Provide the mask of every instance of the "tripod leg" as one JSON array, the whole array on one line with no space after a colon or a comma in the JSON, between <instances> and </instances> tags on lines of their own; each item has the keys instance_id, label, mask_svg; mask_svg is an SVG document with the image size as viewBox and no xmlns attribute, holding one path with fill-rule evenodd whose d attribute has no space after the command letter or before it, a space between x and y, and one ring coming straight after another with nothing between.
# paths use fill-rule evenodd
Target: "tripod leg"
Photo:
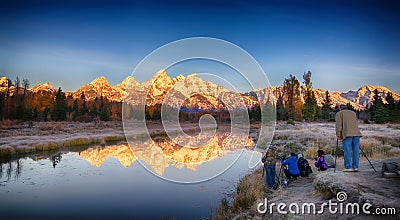
<instances>
[{"instance_id":1,"label":"tripod leg","mask_svg":"<svg viewBox=\"0 0 400 220\"><path fill-rule=\"evenodd\" d=\"M375 168L368 158L365 153L361 148L360 146L360 151L361 151L363 155L367 160L375 172L377 172Z\"/></svg>"},{"instance_id":2,"label":"tripod leg","mask_svg":"<svg viewBox=\"0 0 400 220\"><path fill-rule=\"evenodd\" d=\"M339 141L337 137L336 147L335 154L334 170L334 174L336 170L336 168L337 155L338 149Z\"/></svg>"}]
</instances>

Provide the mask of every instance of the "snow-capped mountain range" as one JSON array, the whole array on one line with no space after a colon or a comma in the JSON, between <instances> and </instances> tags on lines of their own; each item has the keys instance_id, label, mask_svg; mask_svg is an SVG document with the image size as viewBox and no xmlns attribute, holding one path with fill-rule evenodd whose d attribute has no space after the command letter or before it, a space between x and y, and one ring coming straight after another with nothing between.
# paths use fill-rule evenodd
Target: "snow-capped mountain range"
<instances>
[{"instance_id":1,"label":"snow-capped mountain range","mask_svg":"<svg viewBox=\"0 0 400 220\"><path fill-rule=\"evenodd\" d=\"M124 100L131 105L140 105L144 103L148 106L153 106L157 104L161 104L166 97L168 105L175 107L184 106L188 108L205 109L224 109L241 106L251 107L257 104L257 97L262 105L272 99L276 101L278 93L283 89L280 87L275 87L256 89L247 93L243 94L230 91L223 87L214 83L203 80L194 73L186 76L180 75L172 78L167 75L166 70L160 70L148 80L142 83L137 82L133 77L129 76L125 78L122 82L114 86L110 85L106 78L102 76L83 86L74 92L66 92L66 96L71 96L75 99L79 99L84 91L86 100L90 101L101 96L106 97L109 101L120 102ZM383 86L377 86L367 85L361 87L357 91L339 92L333 92L329 91L332 103L349 103L357 109L364 109L371 104L373 97L373 92L376 88L384 100L388 92L392 93L395 100L400 100L400 95L393 92ZM53 92L57 91L50 83L46 82L43 84L39 84L28 90L30 93ZM10 83L10 90L15 90L15 87L10 80L5 77L0 77L0 92L5 92ZM319 106L322 104L325 97L326 90L315 88L313 89ZM304 95L306 90L303 85L301 88L301 96L304 102ZM239 96L244 101L238 104Z\"/></svg>"}]
</instances>

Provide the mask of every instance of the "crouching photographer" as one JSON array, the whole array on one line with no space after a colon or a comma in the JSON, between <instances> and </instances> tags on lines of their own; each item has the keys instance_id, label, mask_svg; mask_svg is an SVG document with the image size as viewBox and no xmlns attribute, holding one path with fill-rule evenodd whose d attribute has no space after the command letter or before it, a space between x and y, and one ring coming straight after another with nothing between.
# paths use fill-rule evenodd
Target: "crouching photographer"
<instances>
[{"instance_id":1,"label":"crouching photographer","mask_svg":"<svg viewBox=\"0 0 400 220\"><path fill-rule=\"evenodd\" d=\"M281 162L282 166L288 166L287 167L287 168L285 167L284 172L287 179L292 180L296 179L299 175L300 177L300 171L297 164L297 159L295 155L296 154L292 152L290 157L285 160L281 157L279 158Z\"/></svg>"}]
</instances>

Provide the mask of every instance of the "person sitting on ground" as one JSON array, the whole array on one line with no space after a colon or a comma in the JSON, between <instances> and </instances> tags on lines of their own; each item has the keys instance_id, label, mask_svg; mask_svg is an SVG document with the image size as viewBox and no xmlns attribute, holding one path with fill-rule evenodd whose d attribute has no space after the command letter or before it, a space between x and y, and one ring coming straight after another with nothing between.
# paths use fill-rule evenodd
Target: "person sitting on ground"
<instances>
[{"instance_id":1,"label":"person sitting on ground","mask_svg":"<svg viewBox=\"0 0 400 220\"><path fill-rule=\"evenodd\" d=\"M300 171L300 176L304 177L308 177L311 172L312 174L312 170L308 162L303 156L302 154L298 154L297 160L297 164Z\"/></svg>"},{"instance_id":2,"label":"person sitting on ground","mask_svg":"<svg viewBox=\"0 0 400 220\"><path fill-rule=\"evenodd\" d=\"M318 169L318 171L324 171L328 169L329 167L326 162L324 158L325 153L324 152L323 150L318 150L317 153L318 153L318 157L316 162L315 163L315 167L319 168Z\"/></svg>"},{"instance_id":3,"label":"person sitting on ground","mask_svg":"<svg viewBox=\"0 0 400 220\"><path fill-rule=\"evenodd\" d=\"M287 164L288 168L283 170L285 174L287 179L296 179L299 175L300 177L300 171L297 164L297 159L295 153L292 152L290 157L285 160L281 160L281 162L282 166L286 166Z\"/></svg>"}]
</instances>

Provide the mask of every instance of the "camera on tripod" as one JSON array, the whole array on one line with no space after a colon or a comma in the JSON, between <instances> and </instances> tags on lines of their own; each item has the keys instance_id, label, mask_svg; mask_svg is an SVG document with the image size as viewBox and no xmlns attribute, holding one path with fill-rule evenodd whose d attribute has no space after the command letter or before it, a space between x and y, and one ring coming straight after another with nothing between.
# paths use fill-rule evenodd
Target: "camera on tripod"
<instances>
[{"instance_id":1,"label":"camera on tripod","mask_svg":"<svg viewBox=\"0 0 400 220\"><path fill-rule=\"evenodd\" d=\"M277 159L282 160L286 160L287 159L285 154L278 154Z\"/></svg>"}]
</instances>

